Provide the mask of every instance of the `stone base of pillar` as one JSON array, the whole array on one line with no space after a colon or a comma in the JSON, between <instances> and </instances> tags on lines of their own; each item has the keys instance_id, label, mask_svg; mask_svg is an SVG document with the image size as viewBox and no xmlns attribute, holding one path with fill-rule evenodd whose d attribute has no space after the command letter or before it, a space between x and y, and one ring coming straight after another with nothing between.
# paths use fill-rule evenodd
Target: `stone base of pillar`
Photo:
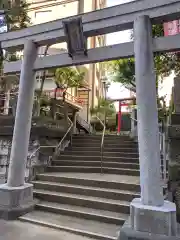
<instances>
[{"instance_id":1,"label":"stone base of pillar","mask_svg":"<svg viewBox=\"0 0 180 240\"><path fill-rule=\"evenodd\" d=\"M5 173L1 173L0 171L0 184L5 184L6 180L6 178Z\"/></svg>"},{"instance_id":2,"label":"stone base of pillar","mask_svg":"<svg viewBox=\"0 0 180 240\"><path fill-rule=\"evenodd\" d=\"M140 199L134 199L131 204L130 209L130 219L125 223L120 232L118 240L129 240L127 239L136 240L141 240L139 239L148 240L153 240L160 239L158 240L171 239L177 239L177 231L176 212L176 208L175 204L168 201L164 201L164 206L160 207L147 206L142 204Z\"/></svg>"},{"instance_id":3,"label":"stone base of pillar","mask_svg":"<svg viewBox=\"0 0 180 240\"><path fill-rule=\"evenodd\" d=\"M8 184L3 184L5 185L0 185L0 218L3 219L7 220L11 220L15 219L24 214L32 210L34 206L33 197L33 185L29 184L24 184L23 186L19 187L10 187L6 185Z\"/></svg>"}]
</instances>

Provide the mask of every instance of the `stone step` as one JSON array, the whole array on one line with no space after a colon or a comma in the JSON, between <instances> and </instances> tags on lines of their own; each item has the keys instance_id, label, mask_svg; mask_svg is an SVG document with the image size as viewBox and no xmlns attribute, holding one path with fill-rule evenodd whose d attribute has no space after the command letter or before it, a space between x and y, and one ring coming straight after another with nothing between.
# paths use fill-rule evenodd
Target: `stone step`
<instances>
[{"instance_id":1,"label":"stone step","mask_svg":"<svg viewBox=\"0 0 180 240\"><path fill-rule=\"evenodd\" d=\"M85 161L75 160L71 159L73 160L54 160L52 163L53 166L88 166L97 167L101 166L101 161ZM108 163L107 161L103 162L103 164L104 167L121 168L138 169L139 169L139 164L132 163L118 162L110 161Z\"/></svg>"},{"instance_id":2,"label":"stone step","mask_svg":"<svg viewBox=\"0 0 180 240\"><path fill-rule=\"evenodd\" d=\"M140 194L136 192L132 191L122 190L111 189L96 187L87 186L70 184L66 184L53 182L41 181L33 181L34 187L36 189L41 189L50 191L66 193L66 192L74 194L82 195L87 196L99 197L117 200L128 201L132 201L134 198L139 197Z\"/></svg>"},{"instance_id":3,"label":"stone step","mask_svg":"<svg viewBox=\"0 0 180 240\"><path fill-rule=\"evenodd\" d=\"M35 209L38 210L46 212L50 212L67 216L70 216L84 219L98 221L104 223L114 224L119 225L123 225L123 224L127 219L129 215L113 212L108 211L104 210L99 210L91 208L76 206L72 205L55 203L51 202L46 202L42 201L37 204L36 205Z\"/></svg>"},{"instance_id":4,"label":"stone step","mask_svg":"<svg viewBox=\"0 0 180 240\"><path fill-rule=\"evenodd\" d=\"M103 149L104 152L124 152L122 153L126 152L133 153L138 153L138 149L136 148L129 148L125 147L127 148L121 147L108 147L104 146ZM101 149L100 145L95 147L89 146L80 146L78 147L73 145L72 147L67 148L66 152L69 151L82 151L84 152L89 151L93 151L98 152L96 151L101 151Z\"/></svg>"},{"instance_id":5,"label":"stone step","mask_svg":"<svg viewBox=\"0 0 180 240\"><path fill-rule=\"evenodd\" d=\"M78 173L71 175L60 173L57 174L53 173L45 173L43 174L38 174L37 176L37 180L44 181L55 182L60 183L77 185L86 186L97 187L102 188L127 190L131 191L140 192L140 188L139 183L135 183L134 177L125 176L121 175L122 181L119 176L113 175L102 175L100 174L96 176L97 178L92 174L83 174L83 175ZM117 177L117 181L113 180L113 177Z\"/></svg>"},{"instance_id":6,"label":"stone step","mask_svg":"<svg viewBox=\"0 0 180 240\"><path fill-rule=\"evenodd\" d=\"M106 156L113 157L127 157L138 158L139 156L139 154L137 153L125 152L121 152L115 151L117 152L111 152L103 151L103 156L108 157ZM101 152L99 151L83 151L83 153L84 157L89 156L100 156L101 154ZM77 149L77 151L73 150L74 151L70 150L68 150L66 151L61 153L61 156L66 155L68 152L68 155L82 155L82 151L78 151Z\"/></svg>"},{"instance_id":7,"label":"stone step","mask_svg":"<svg viewBox=\"0 0 180 240\"><path fill-rule=\"evenodd\" d=\"M137 148L138 150L138 144L136 143L123 143L125 142L119 143L108 143L104 142L104 146L107 147L112 148L110 147L117 148L115 147L120 148ZM76 146L79 147L83 146L86 147L86 146L89 147L89 146L91 147L95 147L100 146L101 142L101 141L97 143L98 142L93 142L89 143L91 142L81 141L73 141L73 146L76 147Z\"/></svg>"},{"instance_id":8,"label":"stone step","mask_svg":"<svg viewBox=\"0 0 180 240\"><path fill-rule=\"evenodd\" d=\"M100 135L73 135L73 139L100 139L102 138L102 134L98 134ZM123 140L127 140L132 141L134 140L129 137L130 136L125 136L111 135L104 135L104 139L112 139Z\"/></svg>"},{"instance_id":9,"label":"stone step","mask_svg":"<svg viewBox=\"0 0 180 240\"><path fill-rule=\"evenodd\" d=\"M34 189L34 197L40 200L44 201L53 202L72 205L85 207L103 210L106 210L114 212L118 212L126 214L129 214L130 209L129 208L130 203L126 201L115 200L111 199L107 199L98 197L86 196L83 195L66 193L51 191L36 189Z\"/></svg>"},{"instance_id":10,"label":"stone step","mask_svg":"<svg viewBox=\"0 0 180 240\"><path fill-rule=\"evenodd\" d=\"M106 140L110 140L123 141L133 141L131 142L135 141L128 136L119 136L115 135L117 136L113 135L104 135L104 139ZM102 139L102 134L98 134L100 135L75 135L74 134L73 139L93 139L97 140Z\"/></svg>"},{"instance_id":11,"label":"stone step","mask_svg":"<svg viewBox=\"0 0 180 240\"><path fill-rule=\"evenodd\" d=\"M101 156L84 156L82 153L78 155L74 155L67 153L69 152L64 152L63 154L58 157L57 156L57 160L72 160L87 161L85 160L90 161L101 161ZM135 163L139 164L139 158L135 157L121 157L103 156L103 162L111 162L109 161L116 162L120 162L131 163Z\"/></svg>"},{"instance_id":12,"label":"stone step","mask_svg":"<svg viewBox=\"0 0 180 240\"><path fill-rule=\"evenodd\" d=\"M83 166L51 166L47 168L47 171L50 172L72 172L89 173L100 173L101 171L101 167L97 167L85 166L81 165ZM122 168L112 168L108 167L108 168L103 166L102 172L104 173L113 174L118 174L134 176L139 176L140 174L139 170L134 169Z\"/></svg>"},{"instance_id":13,"label":"stone step","mask_svg":"<svg viewBox=\"0 0 180 240\"><path fill-rule=\"evenodd\" d=\"M118 145L123 144L134 144L134 142L130 140L123 140L109 139L105 139L104 142L104 144L120 144ZM89 144L94 143L99 144L101 143L101 139L100 138L98 139L92 139L94 138L90 139L86 138L88 139L83 138L85 139L72 139L72 142L80 143L84 142Z\"/></svg>"},{"instance_id":14,"label":"stone step","mask_svg":"<svg viewBox=\"0 0 180 240\"><path fill-rule=\"evenodd\" d=\"M66 231L87 237L91 237L92 239L107 240L116 240L118 236L120 228L120 226L114 224L110 224L102 223L90 220L83 219L70 216L66 216L59 214L51 213L40 211L34 211L32 212L27 214L19 218L22 221L37 224L48 227Z\"/></svg>"}]
</instances>

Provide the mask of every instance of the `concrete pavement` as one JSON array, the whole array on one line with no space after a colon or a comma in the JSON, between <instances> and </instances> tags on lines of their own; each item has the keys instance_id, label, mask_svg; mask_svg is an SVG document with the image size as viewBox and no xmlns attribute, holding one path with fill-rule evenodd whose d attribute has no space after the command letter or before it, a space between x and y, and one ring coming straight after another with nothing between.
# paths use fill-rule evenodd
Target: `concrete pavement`
<instances>
[{"instance_id":1,"label":"concrete pavement","mask_svg":"<svg viewBox=\"0 0 180 240\"><path fill-rule=\"evenodd\" d=\"M49 228L34 225L34 224L25 223L18 221L8 221L0 220L0 233L1 239L6 240L25 240L23 239L30 240L50 240L48 239L55 240L91 240L88 238L76 235L66 232L56 230Z\"/></svg>"}]
</instances>

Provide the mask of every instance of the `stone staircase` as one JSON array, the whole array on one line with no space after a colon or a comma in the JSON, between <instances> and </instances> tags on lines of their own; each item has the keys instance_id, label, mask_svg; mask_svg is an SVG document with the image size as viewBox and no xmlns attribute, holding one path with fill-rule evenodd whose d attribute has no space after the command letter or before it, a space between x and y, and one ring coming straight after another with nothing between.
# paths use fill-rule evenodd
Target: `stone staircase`
<instances>
[{"instance_id":1,"label":"stone staircase","mask_svg":"<svg viewBox=\"0 0 180 240\"><path fill-rule=\"evenodd\" d=\"M20 220L40 225L74 233L78 235L82 235L93 239L112 240L117 239L118 234L122 225L127 218L130 210L129 206L132 199L139 196L140 189L139 182L139 174L138 153L137 144L127 137L109 136L105 136L104 147L103 170L103 174L101 174L101 156L100 152L101 136L78 135L73 137L73 147L65 150L52 164L52 166L48 168L46 173L37 175L37 179L33 182L34 186L34 196L36 200L35 210L21 217Z\"/></svg>"}]
</instances>

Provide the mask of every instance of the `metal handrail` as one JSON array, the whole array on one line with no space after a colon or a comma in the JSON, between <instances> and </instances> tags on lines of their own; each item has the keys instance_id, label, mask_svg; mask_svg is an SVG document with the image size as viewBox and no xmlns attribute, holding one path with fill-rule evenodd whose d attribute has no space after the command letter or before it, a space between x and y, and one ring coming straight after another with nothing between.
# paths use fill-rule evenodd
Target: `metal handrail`
<instances>
[{"instance_id":1,"label":"metal handrail","mask_svg":"<svg viewBox=\"0 0 180 240\"><path fill-rule=\"evenodd\" d=\"M69 117L68 116L68 121L72 124L70 126L63 137L59 143L56 147L55 153L58 153L58 151L66 137L73 127L73 123ZM72 145L72 133L71 135L71 141L70 141Z\"/></svg>"},{"instance_id":2,"label":"metal handrail","mask_svg":"<svg viewBox=\"0 0 180 240\"><path fill-rule=\"evenodd\" d=\"M33 159L31 158L34 157L37 152L42 148L55 148L58 146L40 146L29 156L29 160Z\"/></svg>"},{"instance_id":3,"label":"metal handrail","mask_svg":"<svg viewBox=\"0 0 180 240\"><path fill-rule=\"evenodd\" d=\"M132 121L133 120L135 122L137 122L137 119L130 117Z\"/></svg>"},{"instance_id":4,"label":"metal handrail","mask_svg":"<svg viewBox=\"0 0 180 240\"><path fill-rule=\"evenodd\" d=\"M100 122L103 127L103 130L101 142L101 175L103 172L103 159L104 145L104 138L105 134L106 126L98 116L95 117L100 121Z\"/></svg>"},{"instance_id":5,"label":"metal handrail","mask_svg":"<svg viewBox=\"0 0 180 240\"><path fill-rule=\"evenodd\" d=\"M40 146L29 156L28 161L29 159L29 165L25 165L29 168L27 169L32 169L32 158L35 157L36 153L42 148L56 148L56 146ZM32 178L31 174L29 174L28 181L28 182L31 181L31 176ZM48 160L48 166L50 161L50 156Z\"/></svg>"},{"instance_id":6,"label":"metal handrail","mask_svg":"<svg viewBox=\"0 0 180 240\"><path fill-rule=\"evenodd\" d=\"M39 146L29 157L30 165L29 163L29 168L33 167L32 166L32 160L31 162L32 157L34 157L38 151L42 148L55 148L55 153L57 154L58 151L66 137L72 128L73 127L73 123L68 116L68 120L71 124L70 126L61 140L58 145L54 146ZM71 135L71 145L72 143L72 133ZM55 113L58 114L58 112Z\"/></svg>"}]
</instances>

